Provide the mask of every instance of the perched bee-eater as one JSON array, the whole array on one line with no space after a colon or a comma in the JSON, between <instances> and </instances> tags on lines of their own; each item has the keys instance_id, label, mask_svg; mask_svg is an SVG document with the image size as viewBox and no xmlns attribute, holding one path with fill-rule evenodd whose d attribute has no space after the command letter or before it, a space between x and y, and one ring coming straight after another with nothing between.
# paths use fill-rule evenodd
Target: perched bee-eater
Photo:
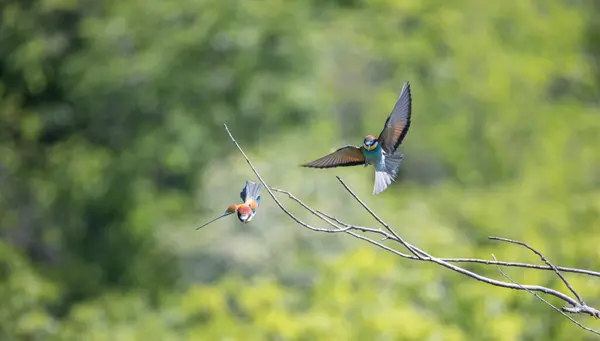
<instances>
[{"instance_id":1,"label":"perched bee-eater","mask_svg":"<svg viewBox=\"0 0 600 341\"><path fill-rule=\"evenodd\" d=\"M396 152L397 148L401 144L409 129L411 121L412 100L409 82L406 82L392 111L386 121L383 129L377 139L372 134L365 137L362 146L346 145L327 155L311 162L301 165L305 167L320 168L331 168L341 166L352 166L364 164L365 167L372 163L375 168L375 182L373 194L378 194L385 190L389 184L396 179L400 164L403 160L403 155L400 151Z\"/></svg>"},{"instance_id":2,"label":"perched bee-eater","mask_svg":"<svg viewBox=\"0 0 600 341\"><path fill-rule=\"evenodd\" d=\"M234 205L229 206L223 214L204 224L197 228L197 230L223 217L236 213L238 218L242 223L246 224L250 222L256 214L256 212L260 204L260 191L263 185L254 183L246 180L246 186L241 190L240 196L243 202L242 204Z\"/></svg>"}]
</instances>

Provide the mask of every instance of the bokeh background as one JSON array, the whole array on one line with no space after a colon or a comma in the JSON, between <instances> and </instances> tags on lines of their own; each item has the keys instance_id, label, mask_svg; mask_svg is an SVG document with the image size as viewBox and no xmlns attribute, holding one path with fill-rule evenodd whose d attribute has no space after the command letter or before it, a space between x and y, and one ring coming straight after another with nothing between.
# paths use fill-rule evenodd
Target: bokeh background
<instances>
[{"instance_id":1,"label":"bokeh background","mask_svg":"<svg viewBox=\"0 0 600 341\"><path fill-rule=\"evenodd\" d=\"M313 206L357 225L377 226L335 180L337 174L405 238L437 256L490 258L539 263L539 259L523 248L487 241L489 234L526 241L560 265L600 270L600 7L595 0L317 0L168 0L3 0L0 4L0 339L5 340L533 340L593 340L592 336L528 294L489 286L433 265L404 260L345 235L314 233L295 224L281 212L265 192L257 217L245 227L232 216L197 232L195 227L237 202L245 180L257 180L223 130L225 121L270 186L288 189ZM373 169L358 167L322 171L297 167L346 143L360 144L366 134L378 134L406 79L412 83L414 121L401 150L406 154L399 180L379 196L372 196ZM565 289L553 273L511 268L504 270L516 281ZM570 274L568 278L591 305L600 305L599 279ZM325 227L283 197L285 205L306 221ZM467 268L502 280L496 268L472 265ZM579 315L582 323L599 330L600 322Z\"/></svg>"}]
</instances>

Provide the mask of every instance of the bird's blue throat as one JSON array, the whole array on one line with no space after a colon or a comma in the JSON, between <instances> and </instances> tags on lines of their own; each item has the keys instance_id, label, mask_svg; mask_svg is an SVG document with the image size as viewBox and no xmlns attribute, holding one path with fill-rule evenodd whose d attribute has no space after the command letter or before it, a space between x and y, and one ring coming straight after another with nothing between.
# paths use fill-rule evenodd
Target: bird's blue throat
<instances>
[{"instance_id":1,"label":"bird's blue throat","mask_svg":"<svg viewBox=\"0 0 600 341\"><path fill-rule=\"evenodd\" d=\"M382 150L381 145L378 144L376 148L370 151L365 148L361 148L363 153L368 161L379 161L381 158L382 154Z\"/></svg>"}]
</instances>

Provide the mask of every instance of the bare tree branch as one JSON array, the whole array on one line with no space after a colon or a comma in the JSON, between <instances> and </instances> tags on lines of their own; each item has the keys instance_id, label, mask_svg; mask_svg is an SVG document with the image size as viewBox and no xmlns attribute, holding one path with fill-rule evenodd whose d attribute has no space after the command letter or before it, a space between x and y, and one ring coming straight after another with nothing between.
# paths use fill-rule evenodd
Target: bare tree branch
<instances>
[{"instance_id":1,"label":"bare tree branch","mask_svg":"<svg viewBox=\"0 0 600 341\"><path fill-rule=\"evenodd\" d=\"M451 263L477 263L487 265L499 265L507 267L514 267L554 271L552 267L548 266L524 263L516 262L511 262L470 258L447 258L441 257L438 259ZM600 277L600 272L588 270L566 267L556 266L554 267L560 271L581 274L597 277ZM365 227L354 226L353 228L361 231L379 234L383 236L383 240L389 239L394 240L394 237L380 229L367 228ZM316 211L346 228L352 226L343 222L336 218L318 210ZM399 256L413 260L423 260L414 256L402 253ZM296 199L288 191L272 188L274 191L284 193L291 197L289 198Z\"/></svg>"},{"instance_id":2,"label":"bare tree branch","mask_svg":"<svg viewBox=\"0 0 600 341\"><path fill-rule=\"evenodd\" d=\"M415 255L418 259L423 259L423 255L426 258L431 258L428 254L411 245L406 242L392 229L379 217L358 197L343 181L338 175L336 177L344 187L360 204L372 217L376 220L387 230L393 235L394 239L400 243L404 246Z\"/></svg>"},{"instance_id":3,"label":"bare tree branch","mask_svg":"<svg viewBox=\"0 0 600 341\"><path fill-rule=\"evenodd\" d=\"M475 263L489 265L498 265L508 267L514 267L534 269L540 270L553 271L553 269L548 266L532 264L516 262L496 261L482 259L468 258L439 258L451 263ZM592 276L596 277L600 277L600 272L590 270L567 267L560 266L556 266L557 269L563 272L575 273L578 274Z\"/></svg>"},{"instance_id":4,"label":"bare tree branch","mask_svg":"<svg viewBox=\"0 0 600 341\"><path fill-rule=\"evenodd\" d=\"M585 304L585 302L568 281L552 263L548 261L546 257L540 252L535 249L526 243L505 238L497 237L489 237L489 239L494 240L502 241L523 246L525 247L540 257L542 261L552 268L557 275L578 300L579 304L571 307L563 307L562 310L563 311L576 314L579 313L584 313L596 318L600 318L600 311L596 309Z\"/></svg>"},{"instance_id":5,"label":"bare tree branch","mask_svg":"<svg viewBox=\"0 0 600 341\"><path fill-rule=\"evenodd\" d=\"M497 265L504 265L548 270L552 270L558 275L577 298L577 300L559 291L538 285L523 285L513 281L505 282L486 277L452 264L449 260L457 262L466 262L465 259L451 259L447 260L435 257L407 242L402 238L384 221L380 218L362 201L340 177L335 176L342 185L377 222L383 226L385 230L362 227L344 223L335 217L314 209L304 203L288 191L272 188L265 182L237 142L225 123L225 128L231 139L261 183L265 186L266 190L283 212L287 214L292 220L304 227L317 232L335 233L342 232L370 243L404 258L435 263L446 268L484 283L499 287L527 291L532 293L541 292L556 297L572 306L564 307L561 312L578 313L584 313L596 317L600 317L600 312L596 309L585 305L582 299L572 288L556 267L546 260L541 254L524 243L501 238L493 237L499 240L515 243L527 247L541 257L546 262L547 267L536 266L529 264L499 262L494 258L494 262L479 260L472 260L468 262ZM334 228L334 229L317 228L302 221L291 213L277 198L273 192L279 192L284 194L315 216ZM356 231L376 234L383 236L383 240L390 239L399 243L414 255L406 254L358 233ZM571 269L579 273L587 273L587 270ZM584 327L588 331L599 333L591 329Z\"/></svg>"},{"instance_id":6,"label":"bare tree branch","mask_svg":"<svg viewBox=\"0 0 600 341\"><path fill-rule=\"evenodd\" d=\"M500 281L483 276L444 261L434 257L421 250L418 251L429 257L423 260L432 262L482 282L496 286L514 289L521 289L521 287L514 284ZM530 290L543 292L559 298L577 307L578 302L566 295L555 290L540 286L534 285L523 285ZM341 178L337 177L338 179L353 197L357 198L356 194L351 190L347 184L345 184ZM387 224L379 219L378 220L382 225L387 226ZM367 206L363 203L362 205Z\"/></svg>"},{"instance_id":7,"label":"bare tree branch","mask_svg":"<svg viewBox=\"0 0 600 341\"><path fill-rule=\"evenodd\" d=\"M540 257L542 261L552 268L557 275L563 282L566 286L574 295L577 299L581 306L585 306L585 302L583 300L567 280L554 265L549 262L540 252L534 249L534 248L523 242L513 240L505 238L497 237L489 237L489 239L494 240L503 241L523 246L525 247Z\"/></svg>"},{"instance_id":8,"label":"bare tree branch","mask_svg":"<svg viewBox=\"0 0 600 341\"><path fill-rule=\"evenodd\" d=\"M339 220L321 212L313 209L307 205L288 191L279 189L271 188L274 191L288 195L289 198L296 202L311 213L327 223L339 229L340 233L344 228L344 231L354 237L368 242L379 247L402 257L418 260L422 260L422 259L403 253L381 243L369 238L352 231L350 230L355 230L369 232L373 232L380 231L386 233L379 229L368 228L345 224L340 222ZM340 225L336 225L335 223L339 223ZM342 223L344 227L340 226ZM309 228L312 230L315 228Z\"/></svg>"},{"instance_id":9,"label":"bare tree branch","mask_svg":"<svg viewBox=\"0 0 600 341\"><path fill-rule=\"evenodd\" d=\"M562 310L553 305L543 298L536 293L523 287L523 289L530 293L543 302L548 305L575 324L581 328L587 331L591 332L600 336L600 332L590 328L586 327L576 320L569 316ZM500 273L506 278L515 284L519 285L516 281L511 278L498 266L497 267ZM495 256L492 254L494 261L497 261Z\"/></svg>"},{"instance_id":10,"label":"bare tree branch","mask_svg":"<svg viewBox=\"0 0 600 341\"><path fill-rule=\"evenodd\" d=\"M331 233L342 232L342 228L337 230L333 230L317 228L305 223L299 219L288 210L285 207L277 198L274 194L271 189L256 170L247 156L237 142L233 137L228 128L226 124L224 124L225 128L231 139L238 149L246 161L257 177L263 185L269 194L280 208L284 212L293 220L297 223L311 230L318 232L326 232Z\"/></svg>"}]
</instances>

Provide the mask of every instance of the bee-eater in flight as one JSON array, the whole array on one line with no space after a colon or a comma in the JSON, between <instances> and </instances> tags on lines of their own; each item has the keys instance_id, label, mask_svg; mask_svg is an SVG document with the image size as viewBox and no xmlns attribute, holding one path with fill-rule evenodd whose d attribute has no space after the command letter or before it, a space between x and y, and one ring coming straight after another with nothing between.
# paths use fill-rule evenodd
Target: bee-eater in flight
<instances>
[{"instance_id":1,"label":"bee-eater in flight","mask_svg":"<svg viewBox=\"0 0 600 341\"><path fill-rule=\"evenodd\" d=\"M223 214L204 224L197 228L197 230L223 217L236 213L238 218L242 223L247 224L253 219L260 204L260 191L263 185L254 183L246 180L246 186L241 190L240 196L243 202L242 204L234 205L229 206Z\"/></svg>"},{"instance_id":2,"label":"bee-eater in flight","mask_svg":"<svg viewBox=\"0 0 600 341\"><path fill-rule=\"evenodd\" d=\"M378 137L371 135L365 137L362 146L346 145L327 155L311 162L301 165L305 167L318 168L331 168L341 166L347 166L364 165L365 167L371 164L375 167L375 181L373 194L378 194L385 190L396 178L399 168L404 156L400 151L396 152L397 148L401 144L409 129L411 121L412 100L410 86L409 82L405 82L404 86L394 107L387 119L383 129Z\"/></svg>"}]
</instances>

